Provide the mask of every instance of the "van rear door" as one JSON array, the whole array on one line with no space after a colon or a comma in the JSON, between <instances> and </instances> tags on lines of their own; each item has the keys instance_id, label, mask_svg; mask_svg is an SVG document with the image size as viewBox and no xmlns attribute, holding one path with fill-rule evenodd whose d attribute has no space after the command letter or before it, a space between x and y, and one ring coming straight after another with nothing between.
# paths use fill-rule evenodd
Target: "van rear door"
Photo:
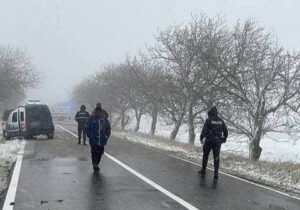
<instances>
[{"instance_id":1,"label":"van rear door","mask_svg":"<svg viewBox=\"0 0 300 210\"><path fill-rule=\"evenodd\" d=\"M14 112L13 113L12 118L13 132L15 133L19 131L19 126L18 115L18 111Z\"/></svg>"},{"instance_id":2,"label":"van rear door","mask_svg":"<svg viewBox=\"0 0 300 210\"><path fill-rule=\"evenodd\" d=\"M27 105L26 107L25 105L26 113L26 122L27 132L31 135L46 134L55 132L54 131L54 126L52 121L52 117L49 108L45 105Z\"/></svg>"},{"instance_id":3,"label":"van rear door","mask_svg":"<svg viewBox=\"0 0 300 210\"><path fill-rule=\"evenodd\" d=\"M19 120L20 130L22 134L24 134L26 130L26 125L25 112L25 108L20 108L19 111Z\"/></svg>"},{"instance_id":4,"label":"van rear door","mask_svg":"<svg viewBox=\"0 0 300 210\"><path fill-rule=\"evenodd\" d=\"M6 131L7 135L11 137L15 137L19 135L19 130L18 113L18 109L15 110L9 115L6 126Z\"/></svg>"}]
</instances>

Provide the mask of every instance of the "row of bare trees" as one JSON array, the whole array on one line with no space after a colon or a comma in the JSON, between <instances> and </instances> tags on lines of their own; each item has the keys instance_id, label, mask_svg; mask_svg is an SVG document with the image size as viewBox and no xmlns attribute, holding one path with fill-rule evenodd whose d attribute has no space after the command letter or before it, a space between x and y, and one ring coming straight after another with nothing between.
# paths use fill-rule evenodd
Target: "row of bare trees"
<instances>
[{"instance_id":1,"label":"row of bare trees","mask_svg":"<svg viewBox=\"0 0 300 210\"><path fill-rule=\"evenodd\" d=\"M40 73L36 69L31 62L31 59L28 53L22 49L9 46L4 46L0 45L0 110L9 109L16 106L25 99L26 95L26 90L29 88L33 88L37 86L41 80Z\"/></svg>"},{"instance_id":2,"label":"row of bare trees","mask_svg":"<svg viewBox=\"0 0 300 210\"><path fill-rule=\"evenodd\" d=\"M234 26L230 26L221 18L208 18L205 14L198 17L193 17L191 23L184 25L173 25L159 33L156 37L156 44L135 57L129 57L123 63L104 66L100 71L86 79L76 86L73 91L73 98L78 103L94 104L96 100L100 100L116 118L115 123L119 123L123 129L133 113L136 120L135 131L139 130L139 124L142 116L147 113L152 117L151 134L155 133L156 124L159 116L169 124L174 126L169 138L174 140L180 127L185 123L188 127L188 142L194 145L195 137L195 127L204 123L207 110L213 106L217 105L231 132L247 137L249 141L249 155L252 160L258 160L262 150L260 143L261 139L269 132L297 132L299 116L298 117L300 91L300 57L298 52L291 52L280 46L274 35L250 19L242 23L238 22Z\"/></svg>"}]
</instances>

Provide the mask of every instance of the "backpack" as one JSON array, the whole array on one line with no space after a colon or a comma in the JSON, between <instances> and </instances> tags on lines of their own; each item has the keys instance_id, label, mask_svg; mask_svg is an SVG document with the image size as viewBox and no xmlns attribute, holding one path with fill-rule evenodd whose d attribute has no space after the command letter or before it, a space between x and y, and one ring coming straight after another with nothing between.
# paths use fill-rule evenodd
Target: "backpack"
<instances>
[{"instance_id":1,"label":"backpack","mask_svg":"<svg viewBox=\"0 0 300 210\"><path fill-rule=\"evenodd\" d=\"M107 118L102 118L100 119L101 123L101 133L102 131L105 135L110 136L111 131L111 127L110 122Z\"/></svg>"}]
</instances>

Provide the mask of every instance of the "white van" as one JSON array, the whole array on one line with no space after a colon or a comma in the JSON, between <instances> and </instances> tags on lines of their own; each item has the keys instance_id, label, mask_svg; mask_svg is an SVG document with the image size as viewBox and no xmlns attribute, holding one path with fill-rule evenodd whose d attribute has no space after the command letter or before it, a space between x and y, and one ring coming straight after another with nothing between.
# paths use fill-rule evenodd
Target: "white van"
<instances>
[{"instance_id":1,"label":"white van","mask_svg":"<svg viewBox=\"0 0 300 210\"><path fill-rule=\"evenodd\" d=\"M49 139L53 139L54 135L54 126L51 114L49 109L47 105L32 104L30 105L22 106L12 111L9 115L6 123L6 127L4 135L5 138L8 139L15 137L22 136L26 139L29 139L36 135L45 134Z\"/></svg>"},{"instance_id":2,"label":"white van","mask_svg":"<svg viewBox=\"0 0 300 210\"><path fill-rule=\"evenodd\" d=\"M11 137L23 136L23 132L25 131L25 108L23 107L19 107L11 112L8 117L6 122L6 126L4 134L3 132L5 138L8 139L13 138Z\"/></svg>"}]
</instances>

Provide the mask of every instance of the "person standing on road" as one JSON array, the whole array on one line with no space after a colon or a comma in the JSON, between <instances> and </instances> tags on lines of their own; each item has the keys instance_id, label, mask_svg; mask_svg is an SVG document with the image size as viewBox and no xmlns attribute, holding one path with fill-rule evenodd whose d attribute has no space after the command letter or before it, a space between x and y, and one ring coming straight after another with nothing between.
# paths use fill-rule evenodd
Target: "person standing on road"
<instances>
[{"instance_id":1,"label":"person standing on road","mask_svg":"<svg viewBox=\"0 0 300 210\"><path fill-rule=\"evenodd\" d=\"M109 116L108 112L102 108L102 107L101 103L97 103L96 107L94 111L95 112L96 111L103 117L108 118Z\"/></svg>"},{"instance_id":2,"label":"person standing on road","mask_svg":"<svg viewBox=\"0 0 300 210\"><path fill-rule=\"evenodd\" d=\"M203 176L205 176L208 159L210 151L213 150L214 166L214 179L218 179L219 161L220 163L219 158L221 146L221 144L226 142L228 135L228 131L225 123L218 115L217 109L218 108L214 107L208 112L208 117L206 120L204 125L200 136L200 141L202 145L203 143L203 151L202 168L198 173L202 175Z\"/></svg>"},{"instance_id":3,"label":"person standing on road","mask_svg":"<svg viewBox=\"0 0 300 210\"><path fill-rule=\"evenodd\" d=\"M80 109L81 110L77 112L75 116L75 120L77 121L78 125L78 144L81 144L81 137L83 137L83 144L86 145L86 123L89 118L90 115L89 114L86 110L86 106L84 105L82 105Z\"/></svg>"},{"instance_id":4,"label":"person standing on road","mask_svg":"<svg viewBox=\"0 0 300 210\"><path fill-rule=\"evenodd\" d=\"M99 103L98 103L90 118L88 119L87 124L87 135L89 139L89 143L91 147L91 155L93 168L95 172L99 171L100 170L99 165L100 162L103 154L104 154L104 149L105 145L106 145L111 133L111 128L110 123L108 119L108 114L105 110L101 108L101 104Z\"/></svg>"}]
</instances>

